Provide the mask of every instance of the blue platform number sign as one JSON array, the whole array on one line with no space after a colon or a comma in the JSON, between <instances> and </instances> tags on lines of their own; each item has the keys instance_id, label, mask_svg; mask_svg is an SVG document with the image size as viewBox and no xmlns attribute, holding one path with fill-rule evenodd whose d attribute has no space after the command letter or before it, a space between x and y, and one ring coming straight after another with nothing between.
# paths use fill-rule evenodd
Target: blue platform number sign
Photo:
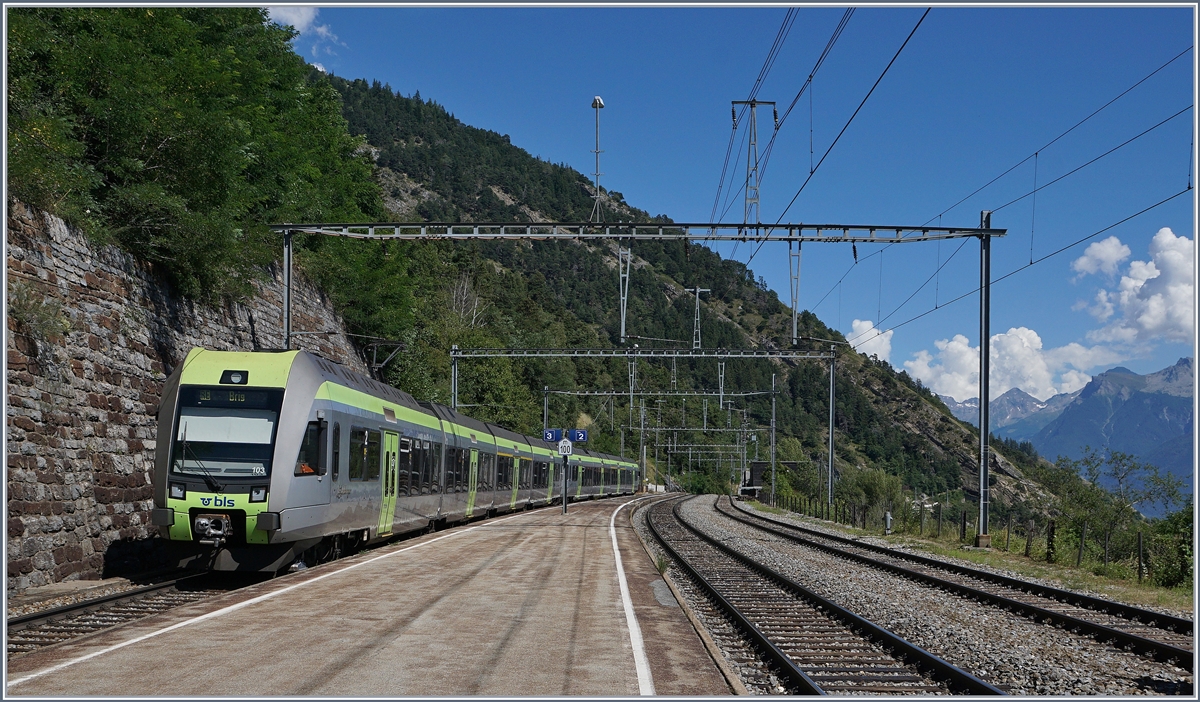
<instances>
[{"instance_id":1,"label":"blue platform number sign","mask_svg":"<svg viewBox=\"0 0 1200 702\"><path fill-rule=\"evenodd\" d=\"M569 439L573 442L586 442L588 439L588 430L574 429L569 430Z\"/></svg>"},{"instance_id":2,"label":"blue platform number sign","mask_svg":"<svg viewBox=\"0 0 1200 702\"><path fill-rule=\"evenodd\" d=\"M544 441L551 443L556 443L562 439L563 429L544 429Z\"/></svg>"}]
</instances>

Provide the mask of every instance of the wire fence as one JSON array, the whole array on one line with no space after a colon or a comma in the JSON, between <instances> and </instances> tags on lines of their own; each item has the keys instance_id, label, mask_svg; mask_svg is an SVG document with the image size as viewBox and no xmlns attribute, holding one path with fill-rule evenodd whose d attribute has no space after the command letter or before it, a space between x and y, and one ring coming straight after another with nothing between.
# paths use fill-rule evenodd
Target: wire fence
<instances>
[{"instance_id":1,"label":"wire fence","mask_svg":"<svg viewBox=\"0 0 1200 702\"><path fill-rule=\"evenodd\" d=\"M991 548L1032 560L1072 567L1098 575L1167 587L1184 585L1193 579L1194 556L1192 540L1185 535L1158 533L1148 526L1141 528L1112 527L1096 519L1015 519L1010 516L990 522ZM928 505L906 499L893 511L883 504L867 505L839 500L833 502L805 495L790 495L778 497L777 506L789 512L848 526L870 533L915 536L949 547L969 546L975 543L977 512L961 509L944 509L942 504Z\"/></svg>"}]
</instances>

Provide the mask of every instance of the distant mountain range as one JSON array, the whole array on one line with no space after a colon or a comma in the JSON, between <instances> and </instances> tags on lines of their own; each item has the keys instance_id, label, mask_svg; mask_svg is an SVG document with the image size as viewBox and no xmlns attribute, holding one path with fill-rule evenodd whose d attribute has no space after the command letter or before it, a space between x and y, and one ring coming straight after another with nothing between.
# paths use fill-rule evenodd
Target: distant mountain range
<instances>
[{"instance_id":1,"label":"distant mountain range","mask_svg":"<svg viewBox=\"0 0 1200 702\"><path fill-rule=\"evenodd\" d=\"M1128 453L1168 471L1192 485L1193 465L1193 358L1182 358L1174 365L1149 375L1139 375L1121 366L1097 375L1081 390L1040 401L1017 388L1011 389L990 403L990 429L995 436L1031 442L1040 454L1052 461L1061 454L1076 460L1081 457L1085 446ZM942 396L952 413L961 420L974 424L978 423L978 397L961 402Z\"/></svg>"}]
</instances>

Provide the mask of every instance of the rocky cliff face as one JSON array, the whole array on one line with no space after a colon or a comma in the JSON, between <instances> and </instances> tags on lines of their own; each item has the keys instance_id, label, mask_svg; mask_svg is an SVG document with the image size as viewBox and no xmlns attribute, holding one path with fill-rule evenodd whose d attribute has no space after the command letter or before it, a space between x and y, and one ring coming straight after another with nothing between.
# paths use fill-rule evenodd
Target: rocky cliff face
<instances>
[{"instance_id":1,"label":"rocky cliff face","mask_svg":"<svg viewBox=\"0 0 1200 702\"><path fill-rule=\"evenodd\" d=\"M8 214L7 414L8 548L7 586L12 591L62 580L88 578L147 567L156 558L148 514L153 505L150 478L154 456L158 402L163 381L193 346L231 350L282 347L281 278L277 270L259 285L254 299L213 308L180 299L147 267L113 247L98 247L56 218L12 202ZM332 334L295 337L301 347L366 371L326 297L301 278L293 283L293 330L338 330Z\"/></svg>"}]
</instances>

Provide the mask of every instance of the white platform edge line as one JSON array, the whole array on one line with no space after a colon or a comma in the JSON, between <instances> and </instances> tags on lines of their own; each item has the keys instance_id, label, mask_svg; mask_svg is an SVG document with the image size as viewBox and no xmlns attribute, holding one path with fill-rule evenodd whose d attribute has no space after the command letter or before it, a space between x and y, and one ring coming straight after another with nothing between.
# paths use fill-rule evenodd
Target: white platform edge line
<instances>
[{"instance_id":1,"label":"white platform edge line","mask_svg":"<svg viewBox=\"0 0 1200 702\"><path fill-rule=\"evenodd\" d=\"M7 682L6 689L125 647L199 622L218 617L319 581L332 576L341 574L362 566L448 538L461 535L480 528L496 525L523 515L513 515L508 517L441 536L363 561L263 595L187 620L175 624L76 658Z\"/></svg>"},{"instance_id":2,"label":"white platform edge line","mask_svg":"<svg viewBox=\"0 0 1200 702\"><path fill-rule=\"evenodd\" d=\"M619 549L615 528L615 520L617 515L624 507L648 498L644 497L619 505L610 518L610 534L616 565L618 579L627 626L633 651L640 696L655 696L656 692L639 625L633 607Z\"/></svg>"}]
</instances>

